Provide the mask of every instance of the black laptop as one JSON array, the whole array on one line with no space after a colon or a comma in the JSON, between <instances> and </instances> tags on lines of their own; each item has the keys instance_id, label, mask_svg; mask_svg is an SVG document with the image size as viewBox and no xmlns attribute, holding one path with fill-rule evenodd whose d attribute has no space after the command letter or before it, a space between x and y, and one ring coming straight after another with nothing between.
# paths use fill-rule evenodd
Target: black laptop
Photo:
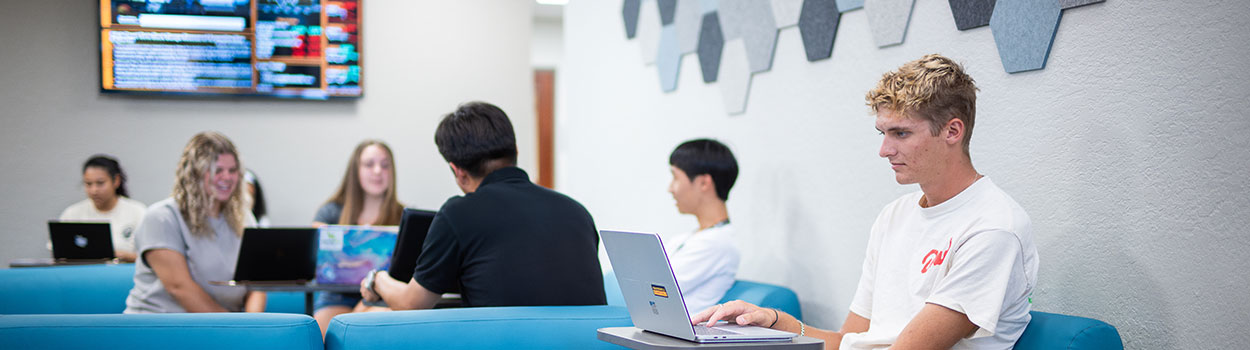
<instances>
[{"instance_id":1,"label":"black laptop","mask_svg":"<svg viewBox=\"0 0 1250 350\"><path fill-rule=\"evenodd\" d=\"M110 260L115 258L110 229L110 224L106 222L69 222L52 220L48 222L49 232L52 245L53 258L58 261L77 261Z\"/></svg>"},{"instance_id":2,"label":"black laptop","mask_svg":"<svg viewBox=\"0 0 1250 350\"><path fill-rule=\"evenodd\" d=\"M233 279L229 284L269 283L278 284L304 284L314 279L318 246L318 232L316 228L308 227L289 227L287 228L246 228L241 243Z\"/></svg>"},{"instance_id":3,"label":"black laptop","mask_svg":"<svg viewBox=\"0 0 1250 350\"><path fill-rule=\"evenodd\" d=\"M428 231L437 212L415 209L405 209L401 220L395 249L392 255L388 273L398 281L407 282L411 280Z\"/></svg>"}]
</instances>

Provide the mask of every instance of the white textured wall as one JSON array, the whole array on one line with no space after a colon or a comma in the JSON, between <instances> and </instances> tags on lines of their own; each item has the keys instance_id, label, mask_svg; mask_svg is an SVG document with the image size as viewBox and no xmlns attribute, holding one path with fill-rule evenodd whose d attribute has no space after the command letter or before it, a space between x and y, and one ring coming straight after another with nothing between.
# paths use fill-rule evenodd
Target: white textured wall
<instances>
[{"instance_id":1,"label":"white textured wall","mask_svg":"<svg viewBox=\"0 0 1250 350\"><path fill-rule=\"evenodd\" d=\"M1250 309L1244 301L1250 245L1247 241L1250 159L1250 82L1250 8L1243 0L1153 1L1113 0L1064 12L1046 70L1009 75L1003 72L989 27L957 32L946 0L918 0L904 44L883 49L873 47L864 10L844 13L831 60L807 63L797 28L781 30L773 70L755 76L745 115L726 116L717 84L702 84L695 55L684 56L677 92L662 94L655 67L642 64L637 41L626 41L619 1L577 1L565 10L565 63L559 79L558 164L559 188L588 206L600 227L676 233L695 227L694 218L678 215L667 192L667 155L681 140L712 136L727 142L737 154L743 170L729 202L730 215L743 234L738 239L745 247L741 277L789 286L799 293L808 322L826 328L840 327L857 282L869 227L882 205L918 187L897 185L885 161L876 157L880 139L862 99L881 74L926 53L941 52L964 63L981 88L978 118L972 144L973 163L1022 204L1032 217L1041 260L1040 283L1033 298L1036 310L1094 317L1118 326L1128 348L1239 348L1250 345Z\"/></svg>"},{"instance_id":2,"label":"white textured wall","mask_svg":"<svg viewBox=\"0 0 1250 350\"><path fill-rule=\"evenodd\" d=\"M98 2L38 1L21 5L21 11L0 11L0 165L0 263L14 258L46 256L46 219L55 218L65 206L84 198L79 167L91 154L102 152L118 156L130 177L132 197L149 204L169 196L180 151L195 132L219 129L238 145L245 165L258 173L265 190L274 225L308 225L317 209L336 189L354 145L367 137L388 141L396 154L400 200L410 206L437 209L446 198L459 193L447 167L432 142L438 120L462 102L478 99L495 103L511 115L517 134L521 167L535 170L535 129L530 61L531 3L523 1L367 1L362 8L365 97L354 101L296 101L265 99L230 99L146 98L99 94Z\"/></svg>"}]
</instances>

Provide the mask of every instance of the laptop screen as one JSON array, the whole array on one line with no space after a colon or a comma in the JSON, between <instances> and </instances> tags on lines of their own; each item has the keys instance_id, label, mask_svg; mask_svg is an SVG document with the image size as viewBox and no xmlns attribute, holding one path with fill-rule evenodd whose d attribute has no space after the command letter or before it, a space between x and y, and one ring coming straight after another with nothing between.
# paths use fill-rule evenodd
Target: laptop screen
<instances>
[{"instance_id":1,"label":"laptop screen","mask_svg":"<svg viewBox=\"0 0 1250 350\"><path fill-rule=\"evenodd\" d=\"M411 279L415 269L415 265L420 255L424 241L437 212L415 209L405 209L400 223L398 239L388 272L395 280L407 282Z\"/></svg>"},{"instance_id":2,"label":"laptop screen","mask_svg":"<svg viewBox=\"0 0 1250 350\"><path fill-rule=\"evenodd\" d=\"M48 223L54 258L65 260L97 260L114 259L114 253L109 222L77 222L49 221Z\"/></svg>"},{"instance_id":3,"label":"laptop screen","mask_svg":"<svg viewBox=\"0 0 1250 350\"><path fill-rule=\"evenodd\" d=\"M235 269L234 280L240 282L310 281L313 277L316 247L316 229L309 227L300 227L296 228L245 228Z\"/></svg>"},{"instance_id":4,"label":"laptop screen","mask_svg":"<svg viewBox=\"0 0 1250 350\"><path fill-rule=\"evenodd\" d=\"M398 226L361 226L327 225L319 228L319 249L317 255L316 282L322 284L359 284L370 270L389 268L392 253L396 246Z\"/></svg>"}]
</instances>

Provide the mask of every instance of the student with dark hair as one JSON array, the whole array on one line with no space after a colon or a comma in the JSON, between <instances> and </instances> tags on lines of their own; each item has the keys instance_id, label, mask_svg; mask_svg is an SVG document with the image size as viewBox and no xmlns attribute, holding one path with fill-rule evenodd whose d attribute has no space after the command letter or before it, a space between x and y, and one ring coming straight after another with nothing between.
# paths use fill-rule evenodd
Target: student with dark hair
<instances>
[{"instance_id":1,"label":"student with dark hair","mask_svg":"<svg viewBox=\"0 0 1250 350\"><path fill-rule=\"evenodd\" d=\"M257 176L248 168L244 173L245 190L248 195L248 206L256 219L258 227L270 227L271 223L267 214L267 208L263 190Z\"/></svg>"},{"instance_id":2,"label":"student with dark hair","mask_svg":"<svg viewBox=\"0 0 1250 350\"><path fill-rule=\"evenodd\" d=\"M703 310L717 303L733 284L740 260L739 250L733 244L733 228L730 224L726 203L729 193L738 176L738 167L735 157L727 146L715 140L707 139L697 139L682 143L672 153L669 160L672 179L668 190L673 197L679 213L694 215L698 222L698 229L690 233L668 239L665 247L684 299L690 310Z\"/></svg>"},{"instance_id":3,"label":"student with dark hair","mask_svg":"<svg viewBox=\"0 0 1250 350\"><path fill-rule=\"evenodd\" d=\"M591 217L582 205L567 196L533 184L525 171L516 167L517 150L512 126L506 114L497 107L483 102L470 102L444 117L435 132L435 142L451 170L458 186L466 195L449 198L438 212L431 226L411 280L399 282L385 273L374 273L362 283L361 292L368 301L382 299L394 310L431 308L443 293L460 293L465 306L601 305L606 303L597 252L598 235Z\"/></svg>"},{"instance_id":4,"label":"student with dark hair","mask_svg":"<svg viewBox=\"0 0 1250 350\"><path fill-rule=\"evenodd\" d=\"M127 177L116 159L105 155L95 155L88 159L82 167L82 182L88 198L66 208L58 218L63 221L109 221L115 254L120 260L132 263L135 259L133 232L141 221L146 211L146 206L142 203L129 198L125 185Z\"/></svg>"}]
</instances>

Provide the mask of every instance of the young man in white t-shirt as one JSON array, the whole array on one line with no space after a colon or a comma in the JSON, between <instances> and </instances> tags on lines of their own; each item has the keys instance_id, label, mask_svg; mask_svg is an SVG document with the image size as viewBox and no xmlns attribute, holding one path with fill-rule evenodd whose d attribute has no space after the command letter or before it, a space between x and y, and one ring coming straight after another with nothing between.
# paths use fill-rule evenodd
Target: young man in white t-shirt
<instances>
[{"instance_id":1,"label":"young man in white t-shirt","mask_svg":"<svg viewBox=\"0 0 1250 350\"><path fill-rule=\"evenodd\" d=\"M692 312L702 310L719 302L734 282L739 263L739 252L732 240L733 230L727 213L726 200L738 174L737 162L729 148L716 140L698 139L682 143L671 153L669 162L672 178L669 189L680 213L695 215L699 226L695 231L665 240L665 247L685 303Z\"/></svg>"},{"instance_id":2,"label":"young man in white t-shirt","mask_svg":"<svg viewBox=\"0 0 1250 350\"><path fill-rule=\"evenodd\" d=\"M975 114L976 85L959 64L941 55L928 55L883 76L876 88L868 93L867 102L877 115L876 128L885 136L878 155L888 159L900 184L919 184L921 191L904 196L884 207L873 225L861 277L846 320L839 332L810 328L788 314L738 301L715 306L696 315L691 321L734 319L737 323L760 325L825 339L827 348L856 349L948 349L1011 349L1030 320L1031 294L1036 283L1038 256L1032 241L1029 217L1013 199L973 168L968 151Z\"/></svg>"}]
</instances>

